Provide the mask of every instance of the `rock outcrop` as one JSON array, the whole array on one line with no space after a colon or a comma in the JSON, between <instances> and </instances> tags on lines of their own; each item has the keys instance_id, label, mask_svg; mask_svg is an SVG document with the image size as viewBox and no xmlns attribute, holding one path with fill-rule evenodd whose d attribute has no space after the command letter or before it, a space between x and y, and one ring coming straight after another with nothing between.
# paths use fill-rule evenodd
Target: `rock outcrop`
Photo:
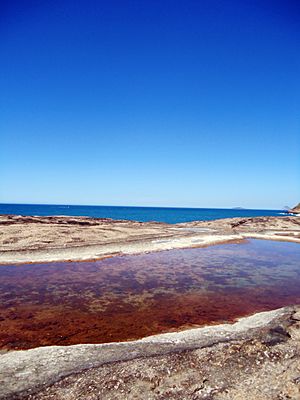
<instances>
[{"instance_id":1,"label":"rock outcrop","mask_svg":"<svg viewBox=\"0 0 300 400\"><path fill-rule=\"evenodd\" d=\"M297 205L290 210L290 212L295 213L300 213L300 203L297 204L299 205Z\"/></svg>"},{"instance_id":2,"label":"rock outcrop","mask_svg":"<svg viewBox=\"0 0 300 400\"><path fill-rule=\"evenodd\" d=\"M299 400L300 392L300 346L300 320L299 307L288 307L280 310L257 314L240 320L232 325L220 325L149 337L138 341L101 345L88 345L43 347L25 351L12 351L0 356L0 399L7 400L110 400L139 399L160 400L165 399L180 400L185 399L198 400L278 400L282 399Z\"/></svg>"}]
</instances>

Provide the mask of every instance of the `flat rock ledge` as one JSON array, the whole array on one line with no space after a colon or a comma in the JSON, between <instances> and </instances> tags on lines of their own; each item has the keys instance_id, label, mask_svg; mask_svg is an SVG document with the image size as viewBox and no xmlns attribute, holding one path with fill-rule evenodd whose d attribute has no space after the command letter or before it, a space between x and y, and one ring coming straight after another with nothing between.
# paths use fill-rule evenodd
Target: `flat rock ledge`
<instances>
[{"instance_id":1,"label":"flat rock ledge","mask_svg":"<svg viewBox=\"0 0 300 400\"><path fill-rule=\"evenodd\" d=\"M233 324L224 324L153 336L136 341L93 345L55 346L44 347L23 351L12 351L0 354L0 399L10 400L15 399L39 400L46 399L84 400L105 399L225 399L269 400L300 399L300 305L256 314L249 317L242 318Z\"/></svg>"},{"instance_id":2,"label":"flat rock ledge","mask_svg":"<svg viewBox=\"0 0 300 400\"><path fill-rule=\"evenodd\" d=\"M0 217L1 234L0 241L0 263L4 264L93 260L100 259L104 257L125 254L139 254L148 252L197 247L204 247L218 244L243 241L247 238L295 242L300 244L300 218L295 216L240 218L229 218L210 221L195 221L187 223L173 224L104 219L83 217L46 217L5 215Z\"/></svg>"}]
</instances>

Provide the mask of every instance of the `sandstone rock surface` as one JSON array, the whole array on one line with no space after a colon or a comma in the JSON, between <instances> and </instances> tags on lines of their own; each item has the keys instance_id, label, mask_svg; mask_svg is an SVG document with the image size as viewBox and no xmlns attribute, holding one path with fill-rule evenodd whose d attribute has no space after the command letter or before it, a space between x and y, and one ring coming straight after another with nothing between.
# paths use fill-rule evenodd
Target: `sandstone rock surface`
<instances>
[{"instance_id":1,"label":"sandstone rock surface","mask_svg":"<svg viewBox=\"0 0 300 400\"><path fill-rule=\"evenodd\" d=\"M153 222L141 223L143 222L91 218L83 217L51 217L17 216L0 216L0 263L19 263L98 259L119 254L133 254L179 248L200 247L234 241L240 241L250 238L291 241L300 243L300 218L296 216L244 218L232 218L209 221L197 221L175 225Z\"/></svg>"},{"instance_id":2,"label":"sandstone rock surface","mask_svg":"<svg viewBox=\"0 0 300 400\"><path fill-rule=\"evenodd\" d=\"M273 311L261 313L245 318L234 324L195 329L184 332L160 335L133 342L104 345L83 345L63 347L49 347L17 352L10 352L0 356L0 398L8 400L17 399L31 400L128 399L164 399L265 400L300 399L300 307L289 307Z\"/></svg>"}]
</instances>

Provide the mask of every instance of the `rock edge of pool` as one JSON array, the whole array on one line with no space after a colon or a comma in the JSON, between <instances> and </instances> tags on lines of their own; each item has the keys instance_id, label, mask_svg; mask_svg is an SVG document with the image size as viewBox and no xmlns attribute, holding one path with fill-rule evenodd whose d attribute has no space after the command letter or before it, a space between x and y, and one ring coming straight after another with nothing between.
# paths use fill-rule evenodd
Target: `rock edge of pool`
<instances>
[{"instance_id":1,"label":"rock edge of pool","mask_svg":"<svg viewBox=\"0 0 300 400\"><path fill-rule=\"evenodd\" d=\"M53 216L49 217L2 215L0 219L1 234L0 245L0 264L9 264L38 262L91 260L123 254L136 254L164 250L195 247L202 247L217 244L242 241L248 238L285 241L300 243L300 217L292 216L241 218L231 218L208 221L195 221L186 223L172 224L153 222L143 222L82 217Z\"/></svg>"},{"instance_id":2,"label":"rock edge of pool","mask_svg":"<svg viewBox=\"0 0 300 400\"><path fill-rule=\"evenodd\" d=\"M187 330L183 332L164 334L148 337L137 341L94 345L54 346L44 347L23 351L11 351L0 355L0 399L81 399L168 398L254 399L299 398L300 370L300 306L291 306L272 311L263 312L242 318L233 324L225 324Z\"/></svg>"}]
</instances>

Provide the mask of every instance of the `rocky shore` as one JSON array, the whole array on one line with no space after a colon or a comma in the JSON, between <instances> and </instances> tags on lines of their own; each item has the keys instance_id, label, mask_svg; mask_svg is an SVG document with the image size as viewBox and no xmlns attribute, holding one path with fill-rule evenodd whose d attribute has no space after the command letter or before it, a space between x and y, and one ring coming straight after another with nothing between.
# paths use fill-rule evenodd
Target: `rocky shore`
<instances>
[{"instance_id":1,"label":"rocky shore","mask_svg":"<svg viewBox=\"0 0 300 400\"><path fill-rule=\"evenodd\" d=\"M297 305L242 318L233 324L224 324L153 336L135 341L103 344L84 344L68 346L48 346L22 351L1 351L0 356L0 399L11 400L75 400L79 399L100 400L146 399L276 400L300 399L300 309ZM289 241L300 243L300 218L295 216L275 217L239 218L210 221L198 221L174 225L152 222L146 223L77 217L42 217L0 216L0 264L97 259L122 254L131 254L180 248L199 247L222 243L243 241L252 238Z\"/></svg>"},{"instance_id":2,"label":"rocky shore","mask_svg":"<svg viewBox=\"0 0 300 400\"><path fill-rule=\"evenodd\" d=\"M159 335L132 342L102 345L88 345L44 347L25 351L13 351L0 355L0 398L8 400L59 400L96 399L100 400L116 399L161 399L266 400L300 399L300 307L289 307L281 309L257 314L240 320L234 324L227 324L188 330L184 332Z\"/></svg>"},{"instance_id":3,"label":"rocky shore","mask_svg":"<svg viewBox=\"0 0 300 400\"><path fill-rule=\"evenodd\" d=\"M300 214L300 203L297 203L299 204L288 211L291 213L293 213Z\"/></svg>"},{"instance_id":4,"label":"rocky shore","mask_svg":"<svg viewBox=\"0 0 300 400\"><path fill-rule=\"evenodd\" d=\"M154 222L141 223L141 222L80 217L43 217L11 216L0 216L0 263L19 263L98 259L119 254L131 254L180 248L199 247L235 241L240 241L251 238L274 240L286 240L300 243L300 218L295 216L273 217L239 218L222 219L211 221L198 221L174 225Z\"/></svg>"}]
</instances>

